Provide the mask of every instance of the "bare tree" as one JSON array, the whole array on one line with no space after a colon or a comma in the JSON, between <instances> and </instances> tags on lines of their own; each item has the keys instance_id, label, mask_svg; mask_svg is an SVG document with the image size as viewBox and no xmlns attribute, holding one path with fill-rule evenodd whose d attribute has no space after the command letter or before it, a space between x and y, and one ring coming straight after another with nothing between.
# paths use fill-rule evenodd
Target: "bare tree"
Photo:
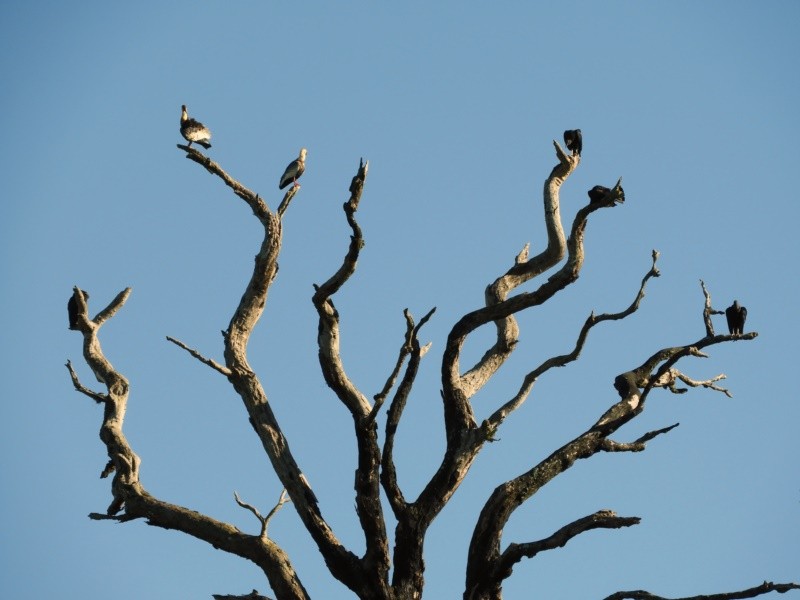
<instances>
[{"instance_id":1,"label":"bare tree","mask_svg":"<svg viewBox=\"0 0 800 600\"><path fill-rule=\"evenodd\" d=\"M493 440L504 420L525 402L535 382L552 368L565 366L579 357L589 334L598 323L626 318L640 307L648 280L659 275L656 250L631 304L619 313L590 314L577 334L572 352L547 358L522 379L515 394L500 405L483 422L476 421L471 400L512 354L520 336L515 314L547 302L577 279L584 261L584 235L589 215L625 200L620 183L576 212L567 238L560 217L559 190L580 163L579 153L568 154L554 141L558 162L546 180L543 192L547 247L531 258L527 244L509 269L486 288L485 305L460 317L447 337L440 370L446 447L437 469L415 499L406 498L399 484L394 457L395 437L426 349L420 342L420 330L433 315L434 308L417 321L406 309L406 329L395 364L381 392L370 399L348 378L340 353L340 319L332 298L354 274L364 240L356 217L369 167L363 160L349 187L350 198L342 206L353 235L341 266L323 284L316 286L312 300L319 317L318 358L326 383L352 417L357 444L356 509L367 547L360 557L343 545L333 532L276 419L260 379L248 362L247 344L266 305L270 288L277 274L282 238L282 218L300 188L292 186L274 212L260 196L243 186L197 149L179 145L186 156L220 179L249 206L265 231L251 278L224 334L224 365L176 339L166 338L227 379L243 402L252 425L285 491L266 517L236 494L236 503L253 514L260 524L259 535L250 535L229 524L152 496L139 481L140 460L122 432L129 391L128 380L109 363L100 346L98 331L123 306L131 291L126 289L92 319L88 315L88 297L76 286L72 297L73 325L83 336L83 357L106 390L100 393L83 386L70 362L66 363L76 389L105 407L100 435L110 457L102 477L112 474L112 500L105 514L91 514L91 518L121 521L144 518L149 524L184 532L223 550L250 560L263 570L276 597L281 600L305 599L309 596L288 555L268 535L268 522L289 499L333 576L361 599L409 600L421 598L424 585L424 542L429 527L457 490L483 446ZM614 387L619 397L587 430L523 473L497 487L489 496L475 524L469 548L463 597L467 600L499 599L516 562L563 545L587 530L629 527L640 521L604 509L561 526L548 538L502 547L502 531L515 510L575 462L602 452L640 452L650 440L673 429L677 424L649 432L630 442L613 438L621 427L642 413L654 387L682 393L679 383L729 393L716 383L725 376L697 382L676 368L683 357L704 357L703 349L723 342L755 340L757 333L715 335L711 319L711 297L703 284L705 334L696 341L657 350L639 365L616 377ZM469 335L484 325L495 328L494 342L473 366L462 368L462 350ZM694 598L734 599L799 589L798 583L765 584L747 590ZM607 600L661 598L644 591L615 592ZM385 497L397 522L393 538L388 534L382 501ZM563 263L531 292L516 289ZM215 596L221 598L264 598L255 591L242 596ZM379 437L379 422L384 424L382 441ZM377 417L388 401L385 417Z\"/></svg>"}]
</instances>

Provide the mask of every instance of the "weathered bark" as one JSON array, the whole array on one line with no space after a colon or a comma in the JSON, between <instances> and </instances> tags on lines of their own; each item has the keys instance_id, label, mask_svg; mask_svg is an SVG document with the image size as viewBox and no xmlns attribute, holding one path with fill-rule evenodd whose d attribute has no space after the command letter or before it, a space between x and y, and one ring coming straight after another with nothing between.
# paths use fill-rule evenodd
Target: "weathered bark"
<instances>
[{"instance_id":1,"label":"weathered bark","mask_svg":"<svg viewBox=\"0 0 800 600\"><path fill-rule=\"evenodd\" d=\"M274 212L261 198L196 149L179 145L189 158L220 179L249 206L265 231L251 277L224 333L224 365L171 337L167 339L228 379L244 404L251 424L284 488L276 506L265 516L234 493L235 501L259 521L258 535L245 534L232 525L153 497L139 482L140 461L122 432L130 385L104 356L97 334L100 327L123 306L131 291L127 288L93 319L88 319L88 296L76 287L71 299L72 325L84 336L83 358L107 391L98 393L82 385L70 362L66 363L76 390L105 406L100 435L110 458L101 476L112 475L112 501L105 514L92 513L92 518L125 521L144 517L149 524L183 532L256 563L264 572L277 600L303 600L309 597L285 552L268 537L268 522L289 499L326 563L331 575L364 600L409 600L421 598L424 586L424 541L429 527L456 491L485 443L492 440L505 419L528 398L538 377L578 359L593 326L627 317L639 309L648 280L659 275L656 252L633 301L624 311L588 316L570 352L548 358L524 376L515 395L500 403L484 422L476 423L471 400L509 358L519 339L515 314L549 301L578 278L584 260L584 235L590 213L613 206L624 196L619 182L601 202L591 202L576 212L567 239L560 216L560 188L580 163L580 155L569 155L554 141L558 163L545 181L543 193L547 246L531 259L528 245L517 255L514 265L487 287L484 306L466 314L455 323L447 338L441 368L446 449L436 470L416 500L407 499L399 485L394 455L395 439L427 346L420 346L419 332L436 310L432 309L417 322L406 309L406 329L398 355L382 390L370 400L349 378L340 352L341 320L332 298L353 277L364 242L356 217L369 166L363 160L349 187L350 196L342 208L353 235L341 265L329 279L316 287L312 298L319 320L317 343L320 368L327 384L351 416L358 449L354 482L356 510L367 548L360 557L341 544L323 516L319 502L290 449L259 379L246 358L249 339L264 311L276 275L282 242L282 220L299 188L290 188ZM660 349L638 366L617 376L613 383L619 397L586 431L522 474L498 486L488 498L476 522L468 553L464 599L500 600L504 581L518 561L561 546L588 530L628 527L639 523L639 517L621 517L610 510L600 510L562 526L545 539L502 546L502 532L513 512L545 485L576 463L599 452L640 452L654 438L672 430L677 424L651 431L628 443L610 437L644 410L647 397L655 387L683 393L678 383L730 393L716 384L724 375L698 382L674 367L682 357L704 357L702 349L719 343L754 339L758 334L714 335L710 296L703 283L705 336L692 344ZM494 324L497 336L478 362L463 373L459 364L466 339L479 327ZM799 585L766 583L750 590L683 600L750 598L770 591L785 592ZM392 548L383 511L382 492L397 521ZM562 263L561 267L532 291L512 292ZM605 600L661 598L642 591L616 593ZM388 399L383 445L378 436L379 412ZM250 594L217 598L267 598L254 591Z\"/></svg>"},{"instance_id":2,"label":"weathered bark","mask_svg":"<svg viewBox=\"0 0 800 600\"><path fill-rule=\"evenodd\" d=\"M129 393L128 380L112 366L103 353L97 334L101 326L123 306L131 291L130 287L123 291L102 311L93 319L89 319L87 313L88 308L82 295L76 287L73 297L79 306L78 329L84 337L84 358L94 373L106 385L107 393L94 392L83 386L71 364L66 363L75 388L105 407L99 436L107 448L109 462L101 476L114 473L112 484L112 501L105 514L91 514L91 518L124 521L143 518L151 525L181 531L207 542L215 547L250 560L262 568L278 598L300 600L308 597L286 554L268 538L245 534L233 526L180 506L159 500L147 492L139 481L140 460L129 444L122 430Z\"/></svg>"}]
</instances>

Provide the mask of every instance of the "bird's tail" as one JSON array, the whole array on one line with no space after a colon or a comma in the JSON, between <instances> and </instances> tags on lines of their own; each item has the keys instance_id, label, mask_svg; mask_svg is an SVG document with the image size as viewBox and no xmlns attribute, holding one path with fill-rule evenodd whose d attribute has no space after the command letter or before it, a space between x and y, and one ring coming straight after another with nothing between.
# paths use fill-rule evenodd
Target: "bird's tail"
<instances>
[{"instance_id":1,"label":"bird's tail","mask_svg":"<svg viewBox=\"0 0 800 600\"><path fill-rule=\"evenodd\" d=\"M207 142L201 141L197 141L197 143L201 145L206 149L207 149L211 148L211 144Z\"/></svg>"}]
</instances>

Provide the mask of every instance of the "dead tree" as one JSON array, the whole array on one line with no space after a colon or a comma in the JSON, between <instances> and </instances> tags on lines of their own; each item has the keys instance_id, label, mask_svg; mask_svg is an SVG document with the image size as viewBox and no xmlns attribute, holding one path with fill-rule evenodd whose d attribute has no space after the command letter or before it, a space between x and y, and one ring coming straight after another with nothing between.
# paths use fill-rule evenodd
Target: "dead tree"
<instances>
[{"instance_id":1,"label":"dead tree","mask_svg":"<svg viewBox=\"0 0 800 600\"><path fill-rule=\"evenodd\" d=\"M224 334L224 362L214 361L175 338L167 339L227 379L246 407L250 422L285 491L267 517L236 496L236 503L254 514L261 527L257 535L246 533L229 524L160 499L144 489L139 478L140 460L122 432L129 391L128 381L107 359L98 340L99 329L123 306L131 291L126 289L92 319L88 315L88 295L76 287L72 296L73 326L83 335L83 357L106 391L98 392L83 386L70 362L66 363L76 389L104 406L100 436L110 458L101 476L112 475L112 500L104 514L91 513L91 518L124 521L144 518L149 524L186 533L221 549L252 561L262 569L276 598L283 600L310 598L288 555L268 535L268 522L288 499L322 555L332 576L364 600L409 600L421 598L424 585L424 543L428 529L456 491L485 443L492 441L506 418L526 401L536 381L552 368L565 366L579 357L589 334L598 323L622 319L637 311L649 279L659 276L656 251L631 304L619 313L590 314L578 333L571 353L550 357L524 376L515 394L499 404L487 419L476 421L471 400L512 354L520 335L515 315L547 302L577 279L584 261L584 233L591 213L614 206L624 198L619 181L599 202L596 198L578 211L566 236L558 207L560 187L581 162L579 154L568 154L554 141L557 163L546 180L543 193L547 246L531 258L527 244L509 269L486 288L484 305L460 317L448 334L441 364L441 400L443 404L446 448L434 473L416 498L407 498L399 485L394 456L395 437L426 349L420 342L420 330L433 315L433 309L417 321L405 310L406 329L396 361L382 391L370 400L347 376L340 353L340 319L332 298L353 276L364 241L356 216L369 166L362 161L350 185L343 211L353 235L339 270L315 289L312 300L319 317L317 345L320 366L326 383L352 417L357 444L354 501L367 548L360 557L342 544L326 520L322 508L283 434L257 373L248 362L247 344L266 305L270 288L276 277L282 241L282 218L299 188L291 187L274 212L261 197L232 178L216 163L194 148L178 146L192 160L220 179L249 206L265 231L251 278ZM578 461L602 452L640 452L650 440L673 429L677 424L650 432L630 442L613 438L621 427L642 413L653 388L682 392L677 382L728 392L711 381L695 381L676 369L681 358L706 356L702 350L724 342L754 340L758 334L714 335L710 297L705 288L704 335L695 341L656 351L641 364L616 377L614 385L619 398L581 434L523 473L495 488L477 518L468 551L464 600L500 599L504 582L518 561L563 545L587 530L620 528L638 524L639 518L601 510L560 527L548 538L502 547L502 532L513 512L544 486ZM477 363L465 369L461 364L462 350L469 335L484 325L495 328L494 341ZM799 584L765 584L748 590L714 595L718 599L749 598L772 591L800 590ZM388 531L381 498L385 497L397 522L393 537ZM644 591L615 593L607 599L660 598ZM519 287L540 278L536 288L518 292ZM248 595L224 597L261 598L255 590ZM384 424L383 440L379 439L379 422ZM539 277L562 264L548 278ZM377 418L386 403L386 416Z\"/></svg>"}]
</instances>

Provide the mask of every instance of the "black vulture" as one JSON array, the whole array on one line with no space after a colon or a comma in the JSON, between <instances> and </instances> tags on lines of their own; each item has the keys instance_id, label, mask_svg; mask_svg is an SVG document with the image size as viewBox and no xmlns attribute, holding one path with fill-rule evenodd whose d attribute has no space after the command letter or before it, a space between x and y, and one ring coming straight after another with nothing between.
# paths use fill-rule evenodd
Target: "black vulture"
<instances>
[{"instance_id":1,"label":"black vulture","mask_svg":"<svg viewBox=\"0 0 800 600\"><path fill-rule=\"evenodd\" d=\"M734 300L733 304L724 311L726 316L729 332L732 335L742 335L747 313L747 309L744 307L739 305L738 300Z\"/></svg>"},{"instance_id":2,"label":"black vulture","mask_svg":"<svg viewBox=\"0 0 800 600\"><path fill-rule=\"evenodd\" d=\"M293 183L295 187L299 187L297 180L303 175L305 168L305 160L307 153L306 148L301 148L298 158L291 162L286 168L279 182L279 189L283 189L291 183Z\"/></svg>"},{"instance_id":3,"label":"black vulture","mask_svg":"<svg viewBox=\"0 0 800 600\"><path fill-rule=\"evenodd\" d=\"M617 391L621 399L624 399L634 393L639 394L639 389L635 381L635 374L631 371L616 376L613 386Z\"/></svg>"},{"instance_id":4,"label":"black vulture","mask_svg":"<svg viewBox=\"0 0 800 600\"><path fill-rule=\"evenodd\" d=\"M210 142L211 134L210 130L201 123L188 116L186 105L182 105L182 111L180 123L180 134L189 142L188 146L191 146L192 142L196 142L208 150L211 146Z\"/></svg>"},{"instance_id":5,"label":"black vulture","mask_svg":"<svg viewBox=\"0 0 800 600\"><path fill-rule=\"evenodd\" d=\"M563 135L565 144L566 144L567 148L575 154L581 155L582 151L582 136L580 128L575 130L566 130Z\"/></svg>"},{"instance_id":6,"label":"black vulture","mask_svg":"<svg viewBox=\"0 0 800 600\"><path fill-rule=\"evenodd\" d=\"M69 297L68 306L69 329L74 330L78 330L78 311L79 309L78 304L75 298L75 294ZM78 290L82 293L85 300L89 300L89 293L82 290Z\"/></svg>"},{"instance_id":7,"label":"black vulture","mask_svg":"<svg viewBox=\"0 0 800 600\"><path fill-rule=\"evenodd\" d=\"M608 197L612 192L612 190L603 186L597 185L588 191L588 195L591 203L606 203ZM620 197L613 202L617 203L621 203L625 201L624 190L620 185Z\"/></svg>"}]
</instances>

